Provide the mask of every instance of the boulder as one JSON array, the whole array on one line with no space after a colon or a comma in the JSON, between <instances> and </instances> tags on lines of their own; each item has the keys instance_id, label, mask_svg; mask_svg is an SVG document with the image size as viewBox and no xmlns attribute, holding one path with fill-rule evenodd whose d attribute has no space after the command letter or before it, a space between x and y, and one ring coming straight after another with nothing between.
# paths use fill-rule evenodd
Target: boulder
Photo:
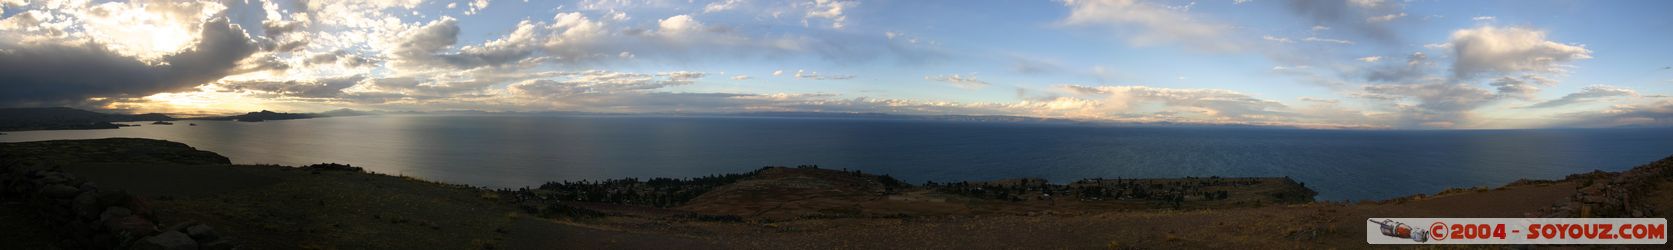
<instances>
[{"instance_id":1,"label":"boulder","mask_svg":"<svg viewBox=\"0 0 1673 250\"><path fill-rule=\"evenodd\" d=\"M99 221L108 221L113 219L127 217L133 214L131 210L123 207L109 207L102 212L99 216Z\"/></svg>"},{"instance_id":2,"label":"boulder","mask_svg":"<svg viewBox=\"0 0 1673 250\"><path fill-rule=\"evenodd\" d=\"M88 192L83 192L75 197L72 206L80 216L87 218L96 218L103 211L101 207L98 206L97 201L98 192L94 191L86 191Z\"/></svg>"},{"instance_id":3,"label":"boulder","mask_svg":"<svg viewBox=\"0 0 1673 250\"><path fill-rule=\"evenodd\" d=\"M197 224L195 221L185 221L181 222L175 223L167 228L165 231L176 231L186 233L186 229Z\"/></svg>"},{"instance_id":4,"label":"boulder","mask_svg":"<svg viewBox=\"0 0 1673 250\"><path fill-rule=\"evenodd\" d=\"M192 238L199 241L213 241L219 238L215 233L213 227L203 224L198 224L186 228L186 233Z\"/></svg>"},{"instance_id":5,"label":"boulder","mask_svg":"<svg viewBox=\"0 0 1673 250\"><path fill-rule=\"evenodd\" d=\"M237 245L228 239L220 239L201 244L200 247L201 250L228 250L235 249Z\"/></svg>"},{"instance_id":6,"label":"boulder","mask_svg":"<svg viewBox=\"0 0 1673 250\"><path fill-rule=\"evenodd\" d=\"M117 190L119 191L107 192L100 192L97 201L98 206L105 207L121 205L126 204L131 199L130 195L123 191Z\"/></svg>"},{"instance_id":7,"label":"boulder","mask_svg":"<svg viewBox=\"0 0 1673 250\"><path fill-rule=\"evenodd\" d=\"M51 184L41 189L39 192L43 195L54 198L72 198L79 194L80 190L72 186L60 184Z\"/></svg>"},{"instance_id":8,"label":"boulder","mask_svg":"<svg viewBox=\"0 0 1673 250\"><path fill-rule=\"evenodd\" d=\"M64 183L70 180L61 175L54 173L47 173L42 176L39 180L40 182L49 184L53 184Z\"/></svg>"},{"instance_id":9,"label":"boulder","mask_svg":"<svg viewBox=\"0 0 1673 250\"><path fill-rule=\"evenodd\" d=\"M180 232L170 231L141 239L135 243L132 249L152 250L194 250L198 249L198 243L185 234Z\"/></svg>"},{"instance_id":10,"label":"boulder","mask_svg":"<svg viewBox=\"0 0 1673 250\"><path fill-rule=\"evenodd\" d=\"M133 215L107 220L104 224L108 231L121 235L123 234L131 236L150 235L158 231L154 223L139 216Z\"/></svg>"}]
</instances>

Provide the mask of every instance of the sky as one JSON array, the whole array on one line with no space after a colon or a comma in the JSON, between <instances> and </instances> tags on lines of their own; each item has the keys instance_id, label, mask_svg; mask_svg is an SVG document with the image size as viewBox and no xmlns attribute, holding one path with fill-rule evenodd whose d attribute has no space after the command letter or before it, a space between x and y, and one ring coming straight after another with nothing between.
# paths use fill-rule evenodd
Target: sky
<instances>
[{"instance_id":1,"label":"sky","mask_svg":"<svg viewBox=\"0 0 1673 250\"><path fill-rule=\"evenodd\" d=\"M194 114L266 111L313 112L341 108L396 111L564 111L632 113L830 112L923 115L1004 115L1128 123L1225 124L1319 128L1464 129L1673 126L1673 15L1673 1L1200 0L1196 1L1080 0L1043 1L723 0L606 0L550 1L495 0L187 1L58 1L0 0L0 107L66 106L126 112Z\"/></svg>"}]
</instances>

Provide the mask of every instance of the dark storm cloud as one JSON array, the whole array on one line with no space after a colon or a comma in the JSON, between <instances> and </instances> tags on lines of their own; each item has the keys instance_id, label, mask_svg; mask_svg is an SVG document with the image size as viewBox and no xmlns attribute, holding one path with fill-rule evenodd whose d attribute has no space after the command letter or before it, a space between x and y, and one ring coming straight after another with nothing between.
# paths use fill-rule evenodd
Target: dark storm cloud
<instances>
[{"instance_id":1,"label":"dark storm cloud","mask_svg":"<svg viewBox=\"0 0 1673 250\"><path fill-rule=\"evenodd\" d=\"M258 50L257 46L238 25L231 24L224 18L217 18L203 23L199 41L189 48L161 59L162 64L148 64L137 59L121 55L102 45L90 42L75 44L24 44L0 50L0 106L40 106L81 105L96 97L117 98L140 97L158 93L183 90L219 79L240 70L240 62Z\"/></svg>"}]
</instances>

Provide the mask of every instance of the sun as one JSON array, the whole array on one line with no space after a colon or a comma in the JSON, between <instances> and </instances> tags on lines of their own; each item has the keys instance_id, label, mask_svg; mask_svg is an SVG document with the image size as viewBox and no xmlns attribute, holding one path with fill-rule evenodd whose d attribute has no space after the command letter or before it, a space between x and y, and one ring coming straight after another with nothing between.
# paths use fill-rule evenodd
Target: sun
<instances>
[{"instance_id":1,"label":"sun","mask_svg":"<svg viewBox=\"0 0 1673 250\"><path fill-rule=\"evenodd\" d=\"M108 46L117 52L147 60L155 60L165 56L177 53L181 50L190 47L198 39L201 24L226 7L216 4L201 4L161 2L155 3L125 3L111 2L94 6L91 11L77 14L82 15L84 34Z\"/></svg>"},{"instance_id":2,"label":"sun","mask_svg":"<svg viewBox=\"0 0 1673 250\"><path fill-rule=\"evenodd\" d=\"M247 97L237 93L232 93L208 91L198 91L196 92L161 93L141 98L137 101L113 102L109 108L121 108L146 113L237 113L249 110L257 110L268 109L267 100Z\"/></svg>"}]
</instances>

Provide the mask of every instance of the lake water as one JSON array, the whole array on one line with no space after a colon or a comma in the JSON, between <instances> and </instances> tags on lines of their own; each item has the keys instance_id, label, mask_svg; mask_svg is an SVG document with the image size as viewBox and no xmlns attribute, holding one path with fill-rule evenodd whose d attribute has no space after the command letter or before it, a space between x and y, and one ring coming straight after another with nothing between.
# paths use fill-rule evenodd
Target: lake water
<instances>
[{"instance_id":1,"label":"lake water","mask_svg":"<svg viewBox=\"0 0 1673 250\"><path fill-rule=\"evenodd\" d=\"M174 125L151 125L103 130L6 132L0 142L121 137L153 138L181 142L230 157L234 162L291 165L332 162L353 164L375 172L490 187L528 187L549 181L635 177L687 177L754 170L761 166L810 164L888 174L911 182L1036 177L1061 183L1093 177L1290 176L1319 191L1322 200L1381 199L1418 193L1434 193L1449 187L1497 186L1522 178L1553 179L1589 170L1621 170L1673 155L1673 129L1429 131L1363 131L1232 128L1118 128L1071 125L814 118L677 117L630 116L390 115L258 122L181 121Z\"/></svg>"}]
</instances>

